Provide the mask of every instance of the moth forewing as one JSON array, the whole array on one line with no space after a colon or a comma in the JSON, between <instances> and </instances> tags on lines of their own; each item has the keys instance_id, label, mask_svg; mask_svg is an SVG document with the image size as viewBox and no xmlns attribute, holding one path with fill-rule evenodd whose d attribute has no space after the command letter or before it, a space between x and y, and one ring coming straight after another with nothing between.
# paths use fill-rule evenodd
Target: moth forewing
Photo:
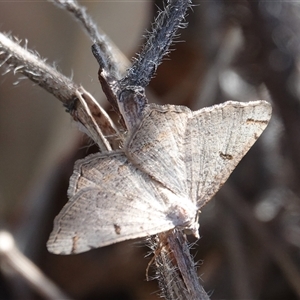
<instances>
[{"instance_id":1,"label":"moth forewing","mask_svg":"<svg viewBox=\"0 0 300 300\"><path fill-rule=\"evenodd\" d=\"M185 140L185 155L187 179L190 198L197 203L197 207L200 208L212 198L228 178L234 169L243 157L249 150L267 126L271 116L272 109L270 104L265 101L254 101L245 103L239 102L229 101L222 104L202 109L193 113L193 117L189 119Z\"/></svg>"},{"instance_id":2,"label":"moth forewing","mask_svg":"<svg viewBox=\"0 0 300 300\"><path fill-rule=\"evenodd\" d=\"M198 237L198 211L220 188L230 175L236 166L262 133L271 118L271 105L264 101L256 101L245 103L230 101L217 105L194 112L185 107L170 105L163 106L155 105L147 105L141 122L129 134L123 150L92 155L76 163L74 173L71 178L68 194L70 199L55 220L54 228L47 245L50 252L65 254L76 253L122 241L159 233L176 227L181 230L186 230Z\"/></svg>"}]
</instances>

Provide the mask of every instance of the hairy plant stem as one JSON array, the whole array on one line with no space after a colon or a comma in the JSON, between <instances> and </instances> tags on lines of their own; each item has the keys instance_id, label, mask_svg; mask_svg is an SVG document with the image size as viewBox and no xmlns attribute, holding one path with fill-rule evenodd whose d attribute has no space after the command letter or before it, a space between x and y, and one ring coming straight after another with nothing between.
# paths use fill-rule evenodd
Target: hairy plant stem
<instances>
[{"instance_id":1,"label":"hairy plant stem","mask_svg":"<svg viewBox=\"0 0 300 300\"><path fill-rule=\"evenodd\" d=\"M179 28L186 26L183 22L187 10L191 5L191 0L169 0L164 10L160 11L153 24L152 25L152 29L146 36L146 40L141 51L135 59L132 67L128 70L127 74L123 79L121 83L124 86L135 86L146 87L154 75L164 56L168 54L169 48L173 41Z\"/></svg>"},{"instance_id":2,"label":"hairy plant stem","mask_svg":"<svg viewBox=\"0 0 300 300\"><path fill-rule=\"evenodd\" d=\"M26 45L22 47L19 40L15 40L0 32L0 66L6 65L6 73L11 71L15 74L20 73L52 94L61 101L73 118L88 135L98 144L101 151L106 151L115 147L113 141L109 142L104 136L109 136L113 138L120 137L118 130L106 113L91 95L82 87L76 84L70 79L62 74L53 67L46 63L38 54L28 50ZM92 108L92 113L86 109L83 101L77 101L83 99L89 101L90 111ZM91 114L97 116L97 120L91 120ZM78 98L78 94L82 95L82 99ZM101 135L98 134L102 131Z\"/></svg>"},{"instance_id":3,"label":"hairy plant stem","mask_svg":"<svg viewBox=\"0 0 300 300\"><path fill-rule=\"evenodd\" d=\"M21 73L56 97L68 108L73 105L73 103L76 98L75 91L80 87L70 79L59 72L53 67L46 63L46 60L41 58L38 54L27 49L27 44L24 48L20 44L21 41L16 39L14 40L8 36L0 32L0 67L6 64L6 72L13 71L14 74Z\"/></svg>"},{"instance_id":4,"label":"hairy plant stem","mask_svg":"<svg viewBox=\"0 0 300 300\"><path fill-rule=\"evenodd\" d=\"M209 298L201 285L196 271L194 262L191 256L190 251L186 237L182 231L174 229L170 231L159 234L154 238L150 244L153 249L155 257L154 258L156 269L156 277L159 281L159 283L161 294L165 299L172 300L178 299L187 300L208 300Z\"/></svg>"}]
</instances>

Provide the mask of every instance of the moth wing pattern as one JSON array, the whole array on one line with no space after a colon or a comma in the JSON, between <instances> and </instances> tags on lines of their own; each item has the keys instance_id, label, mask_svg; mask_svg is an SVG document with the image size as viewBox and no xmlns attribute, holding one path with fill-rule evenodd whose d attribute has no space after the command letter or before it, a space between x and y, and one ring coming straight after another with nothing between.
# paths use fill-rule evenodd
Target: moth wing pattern
<instances>
[{"instance_id":1,"label":"moth wing pattern","mask_svg":"<svg viewBox=\"0 0 300 300\"><path fill-rule=\"evenodd\" d=\"M189 120L185 137L185 157L188 187L190 198L197 203L197 207L200 208L212 198L228 178L239 162L252 146L265 129L271 117L271 105L265 101L253 101L245 103L230 101L193 112L193 116Z\"/></svg>"},{"instance_id":2,"label":"moth wing pattern","mask_svg":"<svg viewBox=\"0 0 300 300\"><path fill-rule=\"evenodd\" d=\"M70 199L55 219L54 226L47 245L49 251L58 254L80 253L95 248L126 240L150 235L169 230L177 226L190 226L195 219L198 209L210 200L228 178L236 166L266 128L271 116L271 105L264 101L254 101L246 103L230 101L193 112L185 107L170 105L151 105L147 106L142 120L129 136L122 151L113 151L101 154L94 154L76 162L73 174L71 178L68 193Z\"/></svg>"},{"instance_id":3,"label":"moth wing pattern","mask_svg":"<svg viewBox=\"0 0 300 300\"><path fill-rule=\"evenodd\" d=\"M192 114L191 110L186 107L171 105L159 105L151 104L145 110L143 119L130 136L125 146L125 151L130 160L141 170L146 173L172 191L178 194L187 194L186 177L184 155L184 145L183 145L188 116Z\"/></svg>"},{"instance_id":4,"label":"moth wing pattern","mask_svg":"<svg viewBox=\"0 0 300 300\"><path fill-rule=\"evenodd\" d=\"M93 155L86 158L86 165L82 159L77 165L77 170L74 175L78 177L77 173L85 169L81 177L79 176L78 181L83 180L85 187L81 186L76 188L72 187L72 192L75 192L72 197L63 208L54 221L54 228L48 240L47 247L50 252L57 254L69 254L78 253L126 240L151 235L174 228L176 224L167 215L168 208L152 184L150 179L129 163L125 155L121 153L113 153L110 155ZM97 178L96 183L91 179L95 173L95 165L99 166L98 172L103 172L102 179ZM110 166L110 168L105 173L105 167ZM103 180L100 185L99 180Z\"/></svg>"}]
</instances>

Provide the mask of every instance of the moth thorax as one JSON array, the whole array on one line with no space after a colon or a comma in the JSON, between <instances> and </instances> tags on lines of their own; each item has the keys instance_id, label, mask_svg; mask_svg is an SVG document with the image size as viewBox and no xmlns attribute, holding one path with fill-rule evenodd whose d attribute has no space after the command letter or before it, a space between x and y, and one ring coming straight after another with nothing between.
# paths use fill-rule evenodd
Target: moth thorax
<instances>
[{"instance_id":1,"label":"moth thorax","mask_svg":"<svg viewBox=\"0 0 300 300\"><path fill-rule=\"evenodd\" d=\"M180 204L175 204L170 207L169 212L167 215L169 219L171 219L174 225L178 228L187 231L186 233L192 234L196 237L199 237L198 228L199 230L199 225L196 219L197 213L197 209L192 202L187 202L181 201L185 204L184 205Z\"/></svg>"},{"instance_id":2,"label":"moth thorax","mask_svg":"<svg viewBox=\"0 0 300 300\"><path fill-rule=\"evenodd\" d=\"M195 219L188 224L187 225L184 229L184 232L188 235L192 235L196 238L198 239L200 238L199 231L199 224L197 220L197 217L196 219L194 218Z\"/></svg>"}]
</instances>

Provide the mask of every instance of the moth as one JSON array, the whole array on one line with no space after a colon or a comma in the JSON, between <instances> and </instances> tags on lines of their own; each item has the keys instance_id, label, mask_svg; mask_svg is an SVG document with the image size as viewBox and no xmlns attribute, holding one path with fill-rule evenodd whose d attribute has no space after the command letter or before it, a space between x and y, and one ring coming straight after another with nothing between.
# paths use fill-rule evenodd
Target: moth
<instances>
[{"instance_id":1,"label":"moth","mask_svg":"<svg viewBox=\"0 0 300 300\"><path fill-rule=\"evenodd\" d=\"M128 134L122 149L90 155L76 162L68 191L69 200L54 221L54 228L48 240L47 247L50 252L58 254L80 253L92 249L123 241L148 236L176 228L198 236L198 215L202 206L212 198L228 178L234 169L265 129L271 117L271 105L264 101L254 101L246 103L229 101L225 103L193 111L184 106L147 104L143 111L141 119Z\"/></svg>"}]
</instances>

